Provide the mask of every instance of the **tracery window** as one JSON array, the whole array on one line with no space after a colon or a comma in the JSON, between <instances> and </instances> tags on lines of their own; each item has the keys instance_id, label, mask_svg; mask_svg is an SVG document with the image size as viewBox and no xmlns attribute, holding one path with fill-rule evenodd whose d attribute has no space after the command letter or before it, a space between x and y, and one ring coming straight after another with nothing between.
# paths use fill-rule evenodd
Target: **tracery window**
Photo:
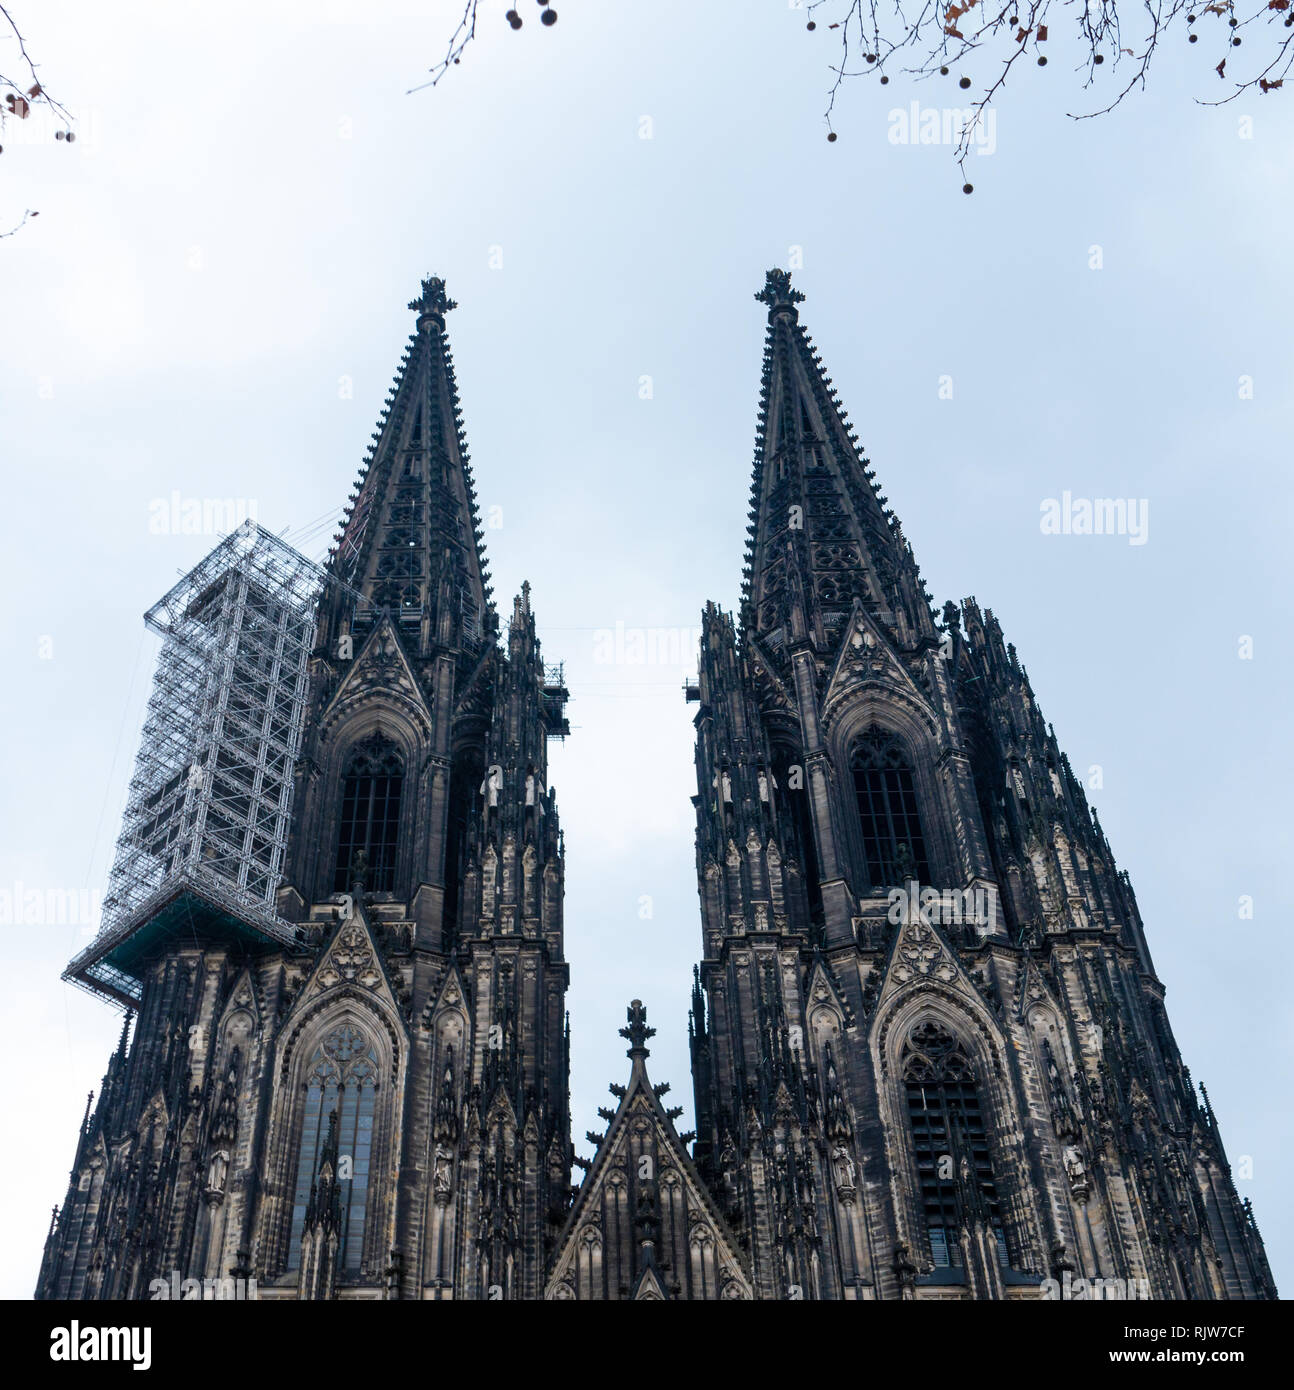
<instances>
[{"instance_id":1,"label":"tracery window","mask_svg":"<svg viewBox=\"0 0 1294 1390\"><path fill-rule=\"evenodd\" d=\"M355 746L343 775L340 824L333 888L338 894L348 891L355 878L360 853L364 858L366 887L375 892L394 892L398 829L403 777L403 760L394 744L378 732Z\"/></svg>"},{"instance_id":2,"label":"tracery window","mask_svg":"<svg viewBox=\"0 0 1294 1390\"><path fill-rule=\"evenodd\" d=\"M362 1030L347 1022L331 1030L318 1045L305 1071L306 1093L302 1116L290 1233L288 1269L299 1269L305 1213L329 1133L330 1115L337 1113L336 1135L342 1218L337 1263L338 1271L357 1271L361 1268L368 1199L375 1102L379 1070L375 1047Z\"/></svg>"},{"instance_id":3,"label":"tracery window","mask_svg":"<svg viewBox=\"0 0 1294 1390\"><path fill-rule=\"evenodd\" d=\"M906 1043L902 1071L919 1181L918 1202L935 1266L961 1268L963 1261L959 1233L967 1219L978 1213L987 1217L996 1239L1000 1264L1008 1264L1007 1248L979 1093L971 1063L956 1038L936 1022L926 1021L913 1028Z\"/></svg>"},{"instance_id":4,"label":"tracery window","mask_svg":"<svg viewBox=\"0 0 1294 1390\"><path fill-rule=\"evenodd\" d=\"M874 888L889 888L901 883L906 869L924 883L930 874L917 804L912 767L901 741L890 732L872 724L854 745L851 762L869 880ZM906 845L906 859L900 850Z\"/></svg>"}]
</instances>

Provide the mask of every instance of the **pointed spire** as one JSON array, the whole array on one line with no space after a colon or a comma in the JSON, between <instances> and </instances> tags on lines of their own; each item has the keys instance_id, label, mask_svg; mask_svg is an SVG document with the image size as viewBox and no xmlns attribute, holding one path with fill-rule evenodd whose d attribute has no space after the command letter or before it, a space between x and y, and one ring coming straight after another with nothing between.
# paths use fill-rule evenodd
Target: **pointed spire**
<instances>
[{"instance_id":1,"label":"pointed spire","mask_svg":"<svg viewBox=\"0 0 1294 1390\"><path fill-rule=\"evenodd\" d=\"M758 637L771 653L808 640L820 651L831 651L856 598L907 647L934 634L934 619L909 547L875 480L819 356L799 322L798 306L804 299L785 270L772 269L756 299L769 307L742 604L742 632Z\"/></svg>"},{"instance_id":2,"label":"pointed spire","mask_svg":"<svg viewBox=\"0 0 1294 1390\"><path fill-rule=\"evenodd\" d=\"M429 275L408 307L419 316L359 476L330 562L340 577L363 597L355 613L345 615L355 631L384 609L398 621L401 631L418 650L437 642L459 645L478 643L493 626L493 609L478 510L450 349L445 330L445 315L456 306L439 277Z\"/></svg>"}]
</instances>

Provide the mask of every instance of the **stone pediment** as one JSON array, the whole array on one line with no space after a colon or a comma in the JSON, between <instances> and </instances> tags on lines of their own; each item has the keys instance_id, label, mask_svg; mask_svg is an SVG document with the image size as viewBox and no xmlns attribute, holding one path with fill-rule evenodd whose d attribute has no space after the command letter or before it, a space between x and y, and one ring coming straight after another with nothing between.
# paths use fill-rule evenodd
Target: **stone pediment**
<instances>
[{"instance_id":1,"label":"stone pediment","mask_svg":"<svg viewBox=\"0 0 1294 1390\"><path fill-rule=\"evenodd\" d=\"M321 715L320 724L324 729L358 702L380 696L397 703L430 733L432 717L397 632L389 619L383 617L355 657Z\"/></svg>"},{"instance_id":2,"label":"stone pediment","mask_svg":"<svg viewBox=\"0 0 1294 1390\"><path fill-rule=\"evenodd\" d=\"M882 1002L897 992L925 982L959 990L979 999L977 991L939 927L929 921L918 911L912 911L910 900L903 903L903 918L894 941L879 997Z\"/></svg>"},{"instance_id":3,"label":"stone pediment","mask_svg":"<svg viewBox=\"0 0 1294 1390\"><path fill-rule=\"evenodd\" d=\"M907 704L914 704L933 722L934 717L927 698L900 659L884 629L856 599L848 621L842 632L841 645L834 665L826 681L822 703L824 721L830 721L835 707L856 696L860 689L870 685L883 687L902 698Z\"/></svg>"},{"instance_id":4,"label":"stone pediment","mask_svg":"<svg viewBox=\"0 0 1294 1390\"><path fill-rule=\"evenodd\" d=\"M360 897L347 895L337 929L313 967L294 1003L293 1012L312 1006L325 994L344 988L371 995L384 1001L398 1017L402 1013L395 988L388 974L381 952L372 935Z\"/></svg>"},{"instance_id":5,"label":"stone pediment","mask_svg":"<svg viewBox=\"0 0 1294 1390\"><path fill-rule=\"evenodd\" d=\"M603 1298L602 1288L609 1284L612 1296L663 1300L681 1296L671 1290L687 1287L693 1268L703 1263L710 1272L705 1293L691 1288L682 1297L752 1299L752 1286L735 1238L695 1167L646 1073L646 1047L634 1046L631 1079L602 1138L561 1235L546 1291L546 1298ZM625 1212L635 1232L631 1241L609 1241L603 1232ZM593 1286L588 1273L595 1266L606 1271L606 1283Z\"/></svg>"}]
</instances>

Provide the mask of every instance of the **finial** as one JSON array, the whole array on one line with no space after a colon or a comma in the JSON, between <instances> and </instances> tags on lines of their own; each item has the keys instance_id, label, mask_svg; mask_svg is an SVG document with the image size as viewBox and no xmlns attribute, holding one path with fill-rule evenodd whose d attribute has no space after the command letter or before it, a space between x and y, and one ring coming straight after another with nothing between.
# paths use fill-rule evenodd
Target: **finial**
<instances>
[{"instance_id":1,"label":"finial","mask_svg":"<svg viewBox=\"0 0 1294 1390\"><path fill-rule=\"evenodd\" d=\"M792 288L790 272L777 268L766 271L765 288L755 296L756 300L768 304L770 319L778 312L789 312L794 320L798 318L798 312L794 306L806 297L800 292Z\"/></svg>"},{"instance_id":2,"label":"finial","mask_svg":"<svg viewBox=\"0 0 1294 1390\"><path fill-rule=\"evenodd\" d=\"M631 1046L626 1055L632 1058L646 1057L650 1054L645 1042L657 1032L646 1024L646 1011L641 1001L634 999L627 1009L628 1026L619 1030L621 1036L630 1041Z\"/></svg>"},{"instance_id":3,"label":"finial","mask_svg":"<svg viewBox=\"0 0 1294 1390\"><path fill-rule=\"evenodd\" d=\"M418 311L420 316L416 324L420 330L426 322L434 322L443 328L445 313L457 307L456 302L448 298L444 280L436 276L422 278L420 296L407 305L410 310Z\"/></svg>"}]
</instances>

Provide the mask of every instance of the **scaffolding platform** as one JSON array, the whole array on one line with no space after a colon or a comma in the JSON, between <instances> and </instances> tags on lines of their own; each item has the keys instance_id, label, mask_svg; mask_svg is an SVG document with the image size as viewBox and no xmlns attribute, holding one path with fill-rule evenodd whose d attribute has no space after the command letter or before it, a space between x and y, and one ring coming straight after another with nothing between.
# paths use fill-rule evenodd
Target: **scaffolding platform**
<instances>
[{"instance_id":1,"label":"scaffolding platform","mask_svg":"<svg viewBox=\"0 0 1294 1390\"><path fill-rule=\"evenodd\" d=\"M563 740L570 734L570 725L565 710L566 704L570 697L564 678L564 663L545 663L543 669L543 683L541 693L541 705L547 737Z\"/></svg>"},{"instance_id":2,"label":"scaffolding platform","mask_svg":"<svg viewBox=\"0 0 1294 1390\"><path fill-rule=\"evenodd\" d=\"M179 935L196 944L213 940L282 947L298 941L297 928L279 917L275 905L288 842L295 773L304 723L318 600L331 575L250 520L224 540L145 614L146 624L163 638L98 934L71 962L62 977L117 1005L138 1006L146 962Z\"/></svg>"}]
</instances>

